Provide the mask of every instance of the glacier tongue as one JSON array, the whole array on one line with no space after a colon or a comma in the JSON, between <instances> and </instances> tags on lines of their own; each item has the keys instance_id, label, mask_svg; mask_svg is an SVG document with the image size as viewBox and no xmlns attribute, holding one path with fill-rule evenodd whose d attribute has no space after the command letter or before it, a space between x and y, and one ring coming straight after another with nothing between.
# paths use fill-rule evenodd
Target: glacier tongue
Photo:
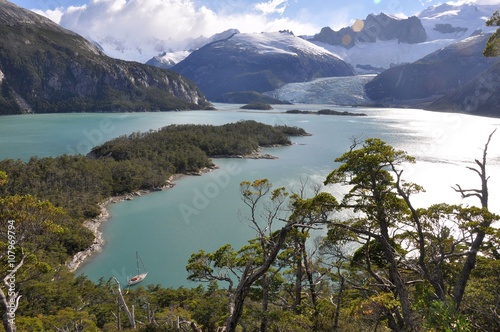
<instances>
[{"instance_id":1,"label":"glacier tongue","mask_svg":"<svg viewBox=\"0 0 500 332\"><path fill-rule=\"evenodd\" d=\"M348 77L337 77L321 78L310 82L292 83L287 84L275 90L265 93L265 94L283 101L287 101L293 103L318 104L350 105L366 105L372 103L366 95L364 91L364 85L375 77L375 75L359 75Z\"/></svg>"}]
</instances>

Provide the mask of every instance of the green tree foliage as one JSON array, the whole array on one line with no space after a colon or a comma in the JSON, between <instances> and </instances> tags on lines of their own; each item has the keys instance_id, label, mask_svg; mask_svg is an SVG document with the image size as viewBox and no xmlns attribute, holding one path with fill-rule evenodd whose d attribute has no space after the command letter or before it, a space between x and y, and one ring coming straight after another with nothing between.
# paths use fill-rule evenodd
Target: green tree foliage
<instances>
[{"instance_id":1,"label":"green tree foliage","mask_svg":"<svg viewBox=\"0 0 500 332\"><path fill-rule=\"evenodd\" d=\"M306 135L305 131L297 127L278 126L274 127L253 121L239 121L241 122L226 124L221 126L203 125L172 125L159 130L141 134L138 133L118 138L93 149L91 153L95 158L110 157L116 160L129 160L138 159L149 162L155 162L158 169L161 164L166 170L170 166L171 173L197 170L210 164L208 157L248 155L254 152L260 147L276 145L290 145L289 136Z\"/></svg>"},{"instance_id":2,"label":"green tree foliage","mask_svg":"<svg viewBox=\"0 0 500 332\"><path fill-rule=\"evenodd\" d=\"M347 190L339 198L315 188L309 197L303 187L297 194L289 194L285 188L273 188L268 179L240 183L241 197L248 210L243 221L255 231L255 237L239 250L227 244L211 252L201 250L191 255L187 267L190 280L208 282L193 288L166 289L156 285L123 290L123 298L129 308L134 307L136 331L269 331L494 331L499 330L500 277L498 273L500 258L500 231L493 227L500 217L489 211L486 157L491 134L479 160L470 168L482 181L478 188L464 189L458 184L454 188L459 195L480 199L479 207L440 203L416 210L411 203L412 195L423 190L419 185L403 181L403 164L414 162L414 158L378 139L355 142L351 149L337 159L340 165L326 177L326 185L347 185ZM135 134L117 139L94 154L95 159L78 156L42 159L34 158L27 163L4 161L8 174L0 170L0 184L4 193L0 197L1 253L8 247L8 220L22 220L16 226L20 241L16 251L16 277L19 281L16 323L19 331L132 331L131 323L123 310L119 310L116 284L111 280L92 283L83 276L76 277L61 265L70 254L84 243L76 225L81 225L61 208L69 198L58 198L58 192L69 193L71 188L51 188L46 183L62 183L66 186L87 186L104 197L115 190L122 191L128 182L143 175L133 165L144 159L143 165L165 157L157 147L147 150L157 141L174 141L173 137L182 137L183 146L194 146L202 152L218 150L196 136L212 137L212 129L226 137L232 131L260 144L267 141L275 129L263 136L259 125L248 123L258 133L254 136L238 123L227 127L199 127L196 135L182 132L180 126L171 127L172 133ZM22 191L28 181L58 204L35 198L26 190L17 195L8 193L7 187ZM0 287L4 295L0 312L5 314L6 284ZM10 271L3 265L1 272L4 282ZM327 233L313 233L314 228L327 227ZM82 215L83 207L71 212Z\"/></svg>"},{"instance_id":3,"label":"green tree foliage","mask_svg":"<svg viewBox=\"0 0 500 332\"><path fill-rule=\"evenodd\" d=\"M67 256L62 248L64 244L61 235L69 231L67 217L63 209L56 207L48 201L41 201L30 195L13 195L0 198L0 260L5 263L0 265L0 278L3 282L0 286L0 308L2 312L3 326L6 331L15 331L14 316L10 316L19 308L21 295L25 289L25 285L50 271L53 266L63 263ZM4 185L7 179L3 171L0 176Z\"/></svg>"},{"instance_id":4,"label":"green tree foliage","mask_svg":"<svg viewBox=\"0 0 500 332\"><path fill-rule=\"evenodd\" d=\"M295 314L294 319L300 320L302 302L295 297L295 290L287 295L288 286L280 271L291 265L293 270L297 261L302 265L303 254L301 250L296 251L294 243L303 244L303 239L308 237L298 230L312 226L306 218L293 217L287 218L287 211L289 207L289 195L284 188L273 189L271 184L266 178L251 182L244 181L240 185L241 195L244 203L248 208L248 224L256 233L256 238L249 241L248 245L235 252L231 245L226 245L211 253L200 251L190 257L187 268L190 274L189 279L200 281L223 281L228 283L228 316L225 323L225 331L236 331L238 325L246 326L251 325L260 331L267 331L271 327L281 326L285 321L284 317L290 317L290 312L283 315L278 313L276 302L285 298L291 300L291 304L285 303L281 307L292 308L291 312ZM303 330L309 330L314 326L310 319L302 319ZM244 314L244 306L249 303L253 313L249 317ZM301 276L297 280L300 285L305 278ZM298 287L300 299L302 287Z\"/></svg>"},{"instance_id":5,"label":"green tree foliage","mask_svg":"<svg viewBox=\"0 0 500 332\"><path fill-rule=\"evenodd\" d=\"M400 306L387 306L389 325L396 330L397 326L403 330L414 331L417 327L411 305L409 291L399 266L397 251L393 244L394 242L392 228L397 228L399 223L405 220L407 209L402 198L398 197L394 178L389 170L394 169L405 162L414 162L414 158L403 151L396 150L379 139L367 139L361 148L351 150L335 160L343 164L327 176L325 184L333 184L337 183L351 186L351 190L342 198L341 208L351 208L356 212L362 212L362 217L351 220L339 225L368 238L367 245L373 239L377 245L373 246L366 245L364 251L366 255L366 267L377 283L381 285L384 292L393 292L400 302ZM388 280L379 277L372 268L370 259L380 254L379 264L387 265ZM381 252L374 255L372 248Z\"/></svg>"},{"instance_id":6,"label":"green tree foliage","mask_svg":"<svg viewBox=\"0 0 500 332\"><path fill-rule=\"evenodd\" d=\"M312 198L297 201L299 211L311 211L316 214L324 209L322 217L329 226L327 248L334 248L348 240L351 246L358 244L348 255L337 249L343 260L329 264L329 270L338 272L335 280L345 285L345 278L350 277L347 289L342 286L337 297L339 304L345 297L357 294L355 300L351 299L351 313L367 318L372 316L372 324L379 325L382 321L393 331L417 331L425 324L432 330L471 330L474 319L464 314L462 300L470 288L471 276L476 266L479 253L485 257L498 257L495 247L498 230L490 226L500 217L489 212L486 166L486 154L493 132L484 147L482 160L476 160L477 168L469 167L480 177L481 185L478 189L462 189L459 184L454 189L464 197L479 197L481 207L457 206L437 204L425 209L415 209L410 200L410 196L421 191L421 186L403 181L401 164L415 161L403 151L398 151L377 139L368 139L360 146L356 141L351 150L335 160L343 163L328 176L325 184L349 184L349 189L337 206L331 194L321 193ZM349 211L353 217L337 219L334 214L338 211Z\"/></svg>"},{"instance_id":7,"label":"green tree foliage","mask_svg":"<svg viewBox=\"0 0 500 332\"><path fill-rule=\"evenodd\" d=\"M499 56L500 54L500 29L496 29L498 30L492 34L489 38L486 46L483 52L484 55L488 57L492 57ZM486 23L487 26L500 26L500 12L496 11L492 16Z\"/></svg>"}]
</instances>

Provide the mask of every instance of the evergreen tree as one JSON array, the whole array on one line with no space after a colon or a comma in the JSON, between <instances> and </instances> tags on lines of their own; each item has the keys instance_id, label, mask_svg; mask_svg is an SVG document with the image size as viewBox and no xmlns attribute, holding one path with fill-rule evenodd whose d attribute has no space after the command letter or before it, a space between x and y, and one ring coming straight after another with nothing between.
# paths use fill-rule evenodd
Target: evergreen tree
<instances>
[{"instance_id":1,"label":"evergreen tree","mask_svg":"<svg viewBox=\"0 0 500 332\"><path fill-rule=\"evenodd\" d=\"M487 57L493 57L500 56L500 27L489 38L486 46L483 53ZM500 26L500 12L496 11L492 16L486 23L487 26Z\"/></svg>"}]
</instances>

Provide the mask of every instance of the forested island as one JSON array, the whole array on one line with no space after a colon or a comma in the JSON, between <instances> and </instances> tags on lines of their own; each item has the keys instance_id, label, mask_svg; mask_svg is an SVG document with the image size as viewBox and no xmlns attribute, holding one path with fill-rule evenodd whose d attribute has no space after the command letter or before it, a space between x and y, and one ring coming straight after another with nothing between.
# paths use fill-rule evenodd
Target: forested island
<instances>
[{"instance_id":1,"label":"forested island","mask_svg":"<svg viewBox=\"0 0 500 332\"><path fill-rule=\"evenodd\" d=\"M204 125L171 125L158 130L119 137L94 148L87 156L79 155L64 155L57 157L41 158L33 157L27 162L9 159L0 161L0 169L7 173L9 181L0 191L1 195L33 195L40 199L48 200L56 206L64 208L72 218L95 218L100 212L97 204L111 196L127 194L139 190L154 190L163 187L170 176L179 173L193 173L214 165L211 158L216 157L228 157L253 155L262 147L291 144L289 136L308 135L302 128L283 126L271 126L253 121L241 121L220 126Z\"/></svg>"},{"instance_id":2,"label":"forested island","mask_svg":"<svg viewBox=\"0 0 500 332\"><path fill-rule=\"evenodd\" d=\"M349 116L368 116L364 113L362 113L343 111L337 111L329 109L324 109L316 111L306 111L300 110L294 109L296 110L287 110L286 113L291 114L305 114L324 115L328 115Z\"/></svg>"},{"instance_id":3,"label":"forested island","mask_svg":"<svg viewBox=\"0 0 500 332\"><path fill-rule=\"evenodd\" d=\"M244 106L240 107L241 109L252 110L271 110L273 109L271 105L266 103L249 103L251 104L242 105Z\"/></svg>"},{"instance_id":4,"label":"forested island","mask_svg":"<svg viewBox=\"0 0 500 332\"><path fill-rule=\"evenodd\" d=\"M27 162L8 160L0 161L0 243L5 264L1 265L0 307L5 331L63 331L193 331L197 332L276 331L302 332L311 331L494 331L500 328L497 312L500 301L499 229L494 227L500 218L488 209L487 157L488 141L472 172L481 179L476 187L464 190L458 183L454 188L459 196L479 198L481 207L439 204L417 210L412 204L412 196L424 189L418 185L404 181L402 165L416 162L413 157L374 138L353 142L351 149L335 160L340 165L325 178L325 185L348 186L340 198L316 189L311 197L306 197L306 184L296 192L273 186L266 178L240 184L240 195L247 209L247 219L256 235L242 249L226 244L212 252L199 251L192 254L186 264L190 280L206 283L197 287L174 289L145 284L123 291L115 279L91 282L84 276L76 276L64 266L70 256L92 244L93 236L82 224L82 220L96 217L100 212L98 205L104 199L143 188L149 190L161 187L171 174L196 171L213 165L211 156L243 156L254 153L259 147L291 144L288 136L307 134L300 128L262 125L253 120L219 126L199 125L174 125L154 131L119 137L93 149L87 156L63 156L52 158L33 158ZM311 231L321 228L326 231L321 241L312 240Z\"/></svg>"}]
</instances>

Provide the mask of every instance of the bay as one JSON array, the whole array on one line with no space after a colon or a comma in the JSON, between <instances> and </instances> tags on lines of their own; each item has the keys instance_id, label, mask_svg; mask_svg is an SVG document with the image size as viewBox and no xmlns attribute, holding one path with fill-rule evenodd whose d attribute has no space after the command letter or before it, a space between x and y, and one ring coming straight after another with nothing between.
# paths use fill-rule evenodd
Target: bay
<instances>
[{"instance_id":1,"label":"bay","mask_svg":"<svg viewBox=\"0 0 500 332\"><path fill-rule=\"evenodd\" d=\"M277 106L273 112L246 112L239 110L239 105L216 104L218 111L158 113L38 115L2 117L0 124L0 157L27 159L32 156L55 156L67 153L86 153L94 146L119 135L159 128L171 124L193 123L198 124L220 124L250 119L274 125L301 126L313 136L294 138L292 146L267 149L263 152L278 156L275 160L221 159L215 161L221 168L200 177L188 177L181 179L173 189L148 195L110 206L111 219L102 226L106 242L105 248L77 271L94 280L115 276L123 282L135 272L135 251L139 252L149 274L145 284L160 284L167 287L191 286L185 268L190 254L199 250L212 251L229 242L237 248L256 235L245 220L246 211L239 194L239 182L267 178L275 185L296 189L304 182L321 184L328 173L337 166L333 160L349 149L352 137L363 138L378 137L399 149L404 149L417 158L417 164L405 166L405 177L424 186L428 192L415 196L417 204L421 206L444 201L448 202L474 204L474 200L464 201L450 188L458 182L465 187L477 187L479 182L467 166L474 166L474 158L480 158L488 135L500 125L500 119L406 109L333 108L337 110L367 113L367 117L327 116L282 113L288 109L316 110L333 107L328 105L311 105ZM494 137L488 154L491 200L498 201L500 185L500 137ZM342 188L323 188L338 193Z\"/></svg>"}]
</instances>

